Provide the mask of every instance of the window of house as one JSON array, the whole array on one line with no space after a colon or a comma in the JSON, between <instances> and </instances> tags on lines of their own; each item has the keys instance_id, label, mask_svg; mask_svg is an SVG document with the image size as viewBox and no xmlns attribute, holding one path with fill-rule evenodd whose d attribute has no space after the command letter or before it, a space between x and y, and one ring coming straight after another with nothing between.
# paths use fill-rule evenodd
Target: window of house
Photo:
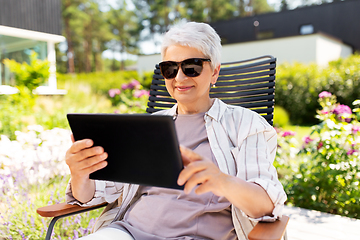
<instances>
[{"instance_id":1,"label":"window of house","mask_svg":"<svg viewBox=\"0 0 360 240\"><path fill-rule=\"evenodd\" d=\"M15 85L11 81L11 77L9 71L2 62L5 59L13 59L20 63L25 62L30 63L30 56L32 50L38 53L38 57L43 60L46 59L47 53L47 43L45 42L28 39L13 37L12 36L0 35L0 85Z\"/></svg>"},{"instance_id":2,"label":"window of house","mask_svg":"<svg viewBox=\"0 0 360 240\"><path fill-rule=\"evenodd\" d=\"M311 24L305 24L307 25L302 25L300 28L300 33L301 35L305 35L314 33L314 26Z\"/></svg>"}]
</instances>

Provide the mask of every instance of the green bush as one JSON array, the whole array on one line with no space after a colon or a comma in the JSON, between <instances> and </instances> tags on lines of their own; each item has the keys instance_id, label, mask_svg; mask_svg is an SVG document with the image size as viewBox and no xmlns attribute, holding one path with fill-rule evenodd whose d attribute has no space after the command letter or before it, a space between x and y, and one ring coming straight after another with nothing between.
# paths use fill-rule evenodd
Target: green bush
<instances>
[{"instance_id":1,"label":"green bush","mask_svg":"<svg viewBox=\"0 0 360 240\"><path fill-rule=\"evenodd\" d=\"M130 82L135 79L135 80L139 81L142 86L149 89L149 82L151 85L152 73L145 73L141 79L136 71L118 71L116 72L96 72L90 73L68 74L57 74L59 88L70 82L79 84L81 83L86 85L90 85L92 93L102 94L107 97L109 89L120 88L122 84L126 84Z\"/></svg>"},{"instance_id":2,"label":"green bush","mask_svg":"<svg viewBox=\"0 0 360 240\"><path fill-rule=\"evenodd\" d=\"M27 126L35 123L35 118L33 114L33 109L35 105L36 100L31 92L28 88L22 86L18 87L19 91L18 93L10 95L0 95L0 135L4 134L8 136L12 139L15 139L15 130L22 130Z\"/></svg>"},{"instance_id":3,"label":"green bush","mask_svg":"<svg viewBox=\"0 0 360 240\"><path fill-rule=\"evenodd\" d=\"M314 64L303 64L299 63L289 64L283 64L279 65L277 70L276 89L275 99L278 106L283 106L290 116L290 120L293 124L306 125L315 124L320 122L314 117L314 112L320 107L317 101L317 97L320 92L325 91L331 92L338 97L338 101L343 104L350 105L353 99L360 99L360 54L355 54L345 59L340 59L336 61L330 62L328 67L322 68Z\"/></svg>"},{"instance_id":4,"label":"green bush","mask_svg":"<svg viewBox=\"0 0 360 240\"><path fill-rule=\"evenodd\" d=\"M335 96L328 92L323 91L319 96L319 105L323 108L317 112L317 117L321 122L317 125L313 126L313 130L311 134L303 140L302 149L295 154L285 149L291 147L289 139L283 139L291 137L291 133L279 138L279 149L277 157L277 164L279 168L279 175L283 177L283 181L288 197L288 202L296 206L305 208L318 210L330 213L344 215L350 217L360 218L360 193L359 189L360 179L360 125L358 116L352 113L351 109L346 105L338 104ZM360 104L360 101L356 101L355 104ZM354 112L359 112L358 107ZM285 141L286 145L281 143ZM296 163L294 166L294 159Z\"/></svg>"},{"instance_id":5,"label":"green bush","mask_svg":"<svg viewBox=\"0 0 360 240\"><path fill-rule=\"evenodd\" d=\"M16 87L17 86L30 88L29 89L31 92L38 87L43 84L48 78L50 74L49 72L50 64L49 62L38 59L38 54L32 50L30 57L30 64L26 63L19 63L14 60L5 59L3 62L10 70L14 74Z\"/></svg>"},{"instance_id":6,"label":"green bush","mask_svg":"<svg viewBox=\"0 0 360 240\"><path fill-rule=\"evenodd\" d=\"M136 80L132 80L130 83L126 84L126 83L122 84L121 88L116 88L108 90L108 96L111 101L113 106L118 107L116 112L121 113L145 113L149 96L149 91L144 89L142 85Z\"/></svg>"},{"instance_id":7,"label":"green bush","mask_svg":"<svg viewBox=\"0 0 360 240\"><path fill-rule=\"evenodd\" d=\"M289 115L283 107L279 106L275 106L274 111L274 115L273 122L275 127L284 127L288 125L289 125Z\"/></svg>"},{"instance_id":8,"label":"green bush","mask_svg":"<svg viewBox=\"0 0 360 240\"><path fill-rule=\"evenodd\" d=\"M115 105L114 99L109 96L109 90L117 88L120 89L124 85L130 85L135 82L134 77L137 77L137 73L133 71L131 72L95 73L74 75L68 74L58 74L58 88L67 90L69 92L64 96L35 96L26 86L17 86L19 93L11 95L0 95L0 134L8 136L11 140L15 140L15 131L22 131L29 125L37 124L41 125L46 129L51 129L57 127L64 128L68 128L66 114L71 112L86 113L103 113L126 112L145 112L148 93L143 86L139 85L135 88L126 90L121 94L123 101L121 105L118 101ZM141 81L147 84L150 75L143 77Z\"/></svg>"}]
</instances>

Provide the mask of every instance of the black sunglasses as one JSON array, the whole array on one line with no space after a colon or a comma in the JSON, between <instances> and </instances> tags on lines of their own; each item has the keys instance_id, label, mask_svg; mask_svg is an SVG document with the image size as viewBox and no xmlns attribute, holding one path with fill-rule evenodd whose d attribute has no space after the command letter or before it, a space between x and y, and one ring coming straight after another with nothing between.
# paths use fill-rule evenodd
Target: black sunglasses
<instances>
[{"instance_id":1,"label":"black sunglasses","mask_svg":"<svg viewBox=\"0 0 360 240\"><path fill-rule=\"evenodd\" d=\"M176 77L180 66L184 74L189 77L196 77L200 75L202 71L203 67L203 62L211 62L211 60L210 59L198 58L189 58L191 59L187 59L180 62L170 61L166 61L159 63L161 73L165 79L171 79Z\"/></svg>"}]
</instances>

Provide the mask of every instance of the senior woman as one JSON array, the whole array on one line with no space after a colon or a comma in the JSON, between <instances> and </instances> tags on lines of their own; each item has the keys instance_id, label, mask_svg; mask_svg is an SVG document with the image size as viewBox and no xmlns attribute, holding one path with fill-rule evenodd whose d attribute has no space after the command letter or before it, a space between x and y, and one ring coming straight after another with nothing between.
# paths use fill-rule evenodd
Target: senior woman
<instances>
[{"instance_id":1,"label":"senior woman","mask_svg":"<svg viewBox=\"0 0 360 240\"><path fill-rule=\"evenodd\" d=\"M282 186L278 180L276 171L272 164L275 156L276 148L276 132L261 116L252 111L240 107L230 106L217 99L211 99L209 95L210 87L216 83L220 69L220 57L221 47L220 38L213 28L203 23L190 22L180 26L174 27L165 34L162 45L160 69L165 79L167 91L178 102L172 109L161 111L155 114L173 115L181 148L180 149L185 167L178 177L178 184L185 186L183 191L179 190L104 181L90 180L89 174L106 166L107 155L101 147L93 147L93 142L88 139L75 142L66 153L66 161L71 171L71 178L66 195L68 203L87 206L108 202L111 209L102 215L96 226L100 230L82 239L155 239L247 239L247 235L254 225L254 221L264 220L273 221L280 216L286 197Z\"/></svg>"}]
</instances>

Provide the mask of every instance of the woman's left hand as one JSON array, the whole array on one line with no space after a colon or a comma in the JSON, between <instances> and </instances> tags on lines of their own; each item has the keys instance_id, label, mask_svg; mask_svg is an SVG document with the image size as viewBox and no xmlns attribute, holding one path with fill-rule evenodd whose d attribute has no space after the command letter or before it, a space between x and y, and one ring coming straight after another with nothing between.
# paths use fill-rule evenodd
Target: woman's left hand
<instances>
[{"instance_id":1,"label":"woman's left hand","mask_svg":"<svg viewBox=\"0 0 360 240\"><path fill-rule=\"evenodd\" d=\"M181 187L181 185L185 184L184 192L188 194L196 187L195 192L197 194L202 194L207 192L211 192L218 196L224 196L224 192L226 183L230 180L230 176L220 171L220 169L211 161L203 157L191 150L185 147L180 146L180 150L185 168L181 172L178 178L178 183Z\"/></svg>"},{"instance_id":2,"label":"woman's left hand","mask_svg":"<svg viewBox=\"0 0 360 240\"><path fill-rule=\"evenodd\" d=\"M195 192L197 194L202 194L207 192L211 192L216 195L225 197L230 202L250 217L256 218L271 214L274 208L274 205L266 191L259 185L224 173L212 162L189 149L184 147L180 147L182 157L185 168L180 172L178 179L178 184L181 185L185 184L184 192L188 194L196 187Z\"/></svg>"}]
</instances>

